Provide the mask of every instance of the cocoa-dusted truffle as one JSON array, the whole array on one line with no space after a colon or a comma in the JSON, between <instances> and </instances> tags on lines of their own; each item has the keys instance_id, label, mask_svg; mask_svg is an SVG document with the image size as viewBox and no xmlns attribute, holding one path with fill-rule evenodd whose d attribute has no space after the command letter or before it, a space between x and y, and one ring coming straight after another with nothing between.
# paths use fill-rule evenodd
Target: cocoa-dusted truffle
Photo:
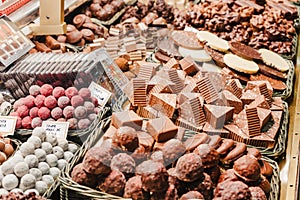
<instances>
[{"instance_id":1,"label":"cocoa-dusted truffle","mask_svg":"<svg viewBox=\"0 0 300 200\"><path fill-rule=\"evenodd\" d=\"M70 100L73 96L78 95L78 90L74 87L70 87L65 90L65 94Z\"/></svg>"},{"instance_id":2,"label":"cocoa-dusted truffle","mask_svg":"<svg viewBox=\"0 0 300 200\"><path fill-rule=\"evenodd\" d=\"M195 153L200 156L203 164L203 166L206 170L206 168L211 168L217 166L219 162L220 158L219 153L217 151L207 144L201 144L194 150L194 154Z\"/></svg>"},{"instance_id":3,"label":"cocoa-dusted truffle","mask_svg":"<svg viewBox=\"0 0 300 200\"><path fill-rule=\"evenodd\" d=\"M57 104L57 101L55 97L51 95L47 97L46 96L44 103L45 106L50 109L55 108Z\"/></svg>"},{"instance_id":4,"label":"cocoa-dusted truffle","mask_svg":"<svg viewBox=\"0 0 300 200\"><path fill-rule=\"evenodd\" d=\"M52 118L54 118L56 120L62 117L63 115L63 110L59 107L55 107L57 108L52 109L51 114Z\"/></svg>"},{"instance_id":5,"label":"cocoa-dusted truffle","mask_svg":"<svg viewBox=\"0 0 300 200\"><path fill-rule=\"evenodd\" d=\"M21 106L17 109L17 111L18 115L22 118L26 117L27 115L28 117L29 111L28 109L27 106L23 105Z\"/></svg>"},{"instance_id":6,"label":"cocoa-dusted truffle","mask_svg":"<svg viewBox=\"0 0 300 200\"><path fill-rule=\"evenodd\" d=\"M45 84L41 86L40 91L41 95L44 95L46 97L52 94L53 90L53 89L52 85L48 84Z\"/></svg>"},{"instance_id":7,"label":"cocoa-dusted truffle","mask_svg":"<svg viewBox=\"0 0 300 200\"><path fill-rule=\"evenodd\" d=\"M76 107L84 104L84 100L80 95L76 95L72 97L71 100L71 105L74 107Z\"/></svg>"},{"instance_id":8,"label":"cocoa-dusted truffle","mask_svg":"<svg viewBox=\"0 0 300 200\"><path fill-rule=\"evenodd\" d=\"M215 190L214 200L215 199L220 200L222 199L227 200L231 199L240 200L246 200L251 199L251 194L248 186L244 183L240 181L229 181L229 180L218 184Z\"/></svg>"},{"instance_id":9,"label":"cocoa-dusted truffle","mask_svg":"<svg viewBox=\"0 0 300 200\"><path fill-rule=\"evenodd\" d=\"M84 129L88 128L91 123L89 119L80 119L78 123L78 128L80 129Z\"/></svg>"},{"instance_id":10,"label":"cocoa-dusted truffle","mask_svg":"<svg viewBox=\"0 0 300 200\"><path fill-rule=\"evenodd\" d=\"M138 166L137 166L136 170L136 174L141 176L142 180L143 188L145 191L152 192L158 192L166 190L168 186L168 175L166 169L162 163L157 162L150 160L146 161L145 161Z\"/></svg>"},{"instance_id":11,"label":"cocoa-dusted truffle","mask_svg":"<svg viewBox=\"0 0 300 200\"><path fill-rule=\"evenodd\" d=\"M34 118L38 116L38 112L39 108L38 107L35 107L31 108L29 112L29 116L32 118Z\"/></svg>"},{"instance_id":12,"label":"cocoa-dusted truffle","mask_svg":"<svg viewBox=\"0 0 300 200\"><path fill-rule=\"evenodd\" d=\"M91 175L84 171L82 162L81 164L76 165L73 169L71 173L71 177L73 181L78 182L76 183L80 184L92 187L96 185L96 176Z\"/></svg>"},{"instance_id":13,"label":"cocoa-dusted truffle","mask_svg":"<svg viewBox=\"0 0 300 200\"><path fill-rule=\"evenodd\" d=\"M23 118L22 121L22 127L26 129L31 129L32 128L31 124L32 120L30 116L27 116Z\"/></svg>"},{"instance_id":14,"label":"cocoa-dusted truffle","mask_svg":"<svg viewBox=\"0 0 300 200\"><path fill-rule=\"evenodd\" d=\"M191 182L195 181L203 176L203 167L201 159L201 157L194 153L188 153L179 158L176 165L176 172L178 179L179 179L186 182Z\"/></svg>"},{"instance_id":15,"label":"cocoa-dusted truffle","mask_svg":"<svg viewBox=\"0 0 300 200\"><path fill-rule=\"evenodd\" d=\"M102 174L106 174L110 172L110 164L112 157L109 152L109 150L101 147L93 147L87 152L83 160L83 167L85 171L91 174L96 174L94 175Z\"/></svg>"},{"instance_id":16,"label":"cocoa-dusted truffle","mask_svg":"<svg viewBox=\"0 0 300 200\"><path fill-rule=\"evenodd\" d=\"M120 171L126 175L126 176L134 173L136 164L135 163L134 159L132 157L125 153L119 153L112 158L110 167L111 167L112 170L116 170Z\"/></svg>"},{"instance_id":17,"label":"cocoa-dusted truffle","mask_svg":"<svg viewBox=\"0 0 300 200\"><path fill-rule=\"evenodd\" d=\"M36 95L40 94L40 86L36 85L32 85L29 89L29 94L33 96L38 96Z\"/></svg>"},{"instance_id":18,"label":"cocoa-dusted truffle","mask_svg":"<svg viewBox=\"0 0 300 200\"><path fill-rule=\"evenodd\" d=\"M172 139L168 141L167 141L164 145L162 149L163 157L166 165L168 165L172 163L178 159L178 158L184 154L186 150L185 146L180 140L176 139Z\"/></svg>"},{"instance_id":19,"label":"cocoa-dusted truffle","mask_svg":"<svg viewBox=\"0 0 300 200\"><path fill-rule=\"evenodd\" d=\"M55 87L53 90L52 94L57 100L60 96L61 97L65 95L65 91L64 88L60 87Z\"/></svg>"},{"instance_id":20,"label":"cocoa-dusted truffle","mask_svg":"<svg viewBox=\"0 0 300 200\"><path fill-rule=\"evenodd\" d=\"M132 198L134 200L139 200L148 199L149 197L149 193L145 192L142 188L142 184L141 177L139 176L135 176L131 178L126 182L126 183L124 191L124 198Z\"/></svg>"},{"instance_id":21,"label":"cocoa-dusted truffle","mask_svg":"<svg viewBox=\"0 0 300 200\"><path fill-rule=\"evenodd\" d=\"M260 167L259 162L254 157L246 155L243 156L234 162L233 168L235 172L236 175L246 181L257 181L261 178Z\"/></svg>"},{"instance_id":22,"label":"cocoa-dusted truffle","mask_svg":"<svg viewBox=\"0 0 300 200\"><path fill-rule=\"evenodd\" d=\"M63 109L63 114L66 119L73 118L74 116L74 107L70 106L68 106Z\"/></svg>"},{"instance_id":23,"label":"cocoa-dusted truffle","mask_svg":"<svg viewBox=\"0 0 300 200\"><path fill-rule=\"evenodd\" d=\"M87 114L87 109L83 106L79 106L75 108L74 113L76 118L81 119L85 118Z\"/></svg>"},{"instance_id":24,"label":"cocoa-dusted truffle","mask_svg":"<svg viewBox=\"0 0 300 200\"><path fill-rule=\"evenodd\" d=\"M16 128L19 129L22 127L22 118L18 116L17 117Z\"/></svg>"},{"instance_id":25,"label":"cocoa-dusted truffle","mask_svg":"<svg viewBox=\"0 0 300 200\"><path fill-rule=\"evenodd\" d=\"M194 182L188 184L189 189L191 190L198 191L203 195L205 199L212 199L213 185L211 178L208 174L204 173L203 172L204 177Z\"/></svg>"},{"instance_id":26,"label":"cocoa-dusted truffle","mask_svg":"<svg viewBox=\"0 0 300 200\"><path fill-rule=\"evenodd\" d=\"M34 107L35 103L34 102L35 99L34 96L28 95L30 96L25 97L24 100L24 105L27 106L28 110L29 109L33 107Z\"/></svg>"},{"instance_id":27,"label":"cocoa-dusted truffle","mask_svg":"<svg viewBox=\"0 0 300 200\"><path fill-rule=\"evenodd\" d=\"M118 129L117 128L116 136L120 144L126 148L127 150L132 152L133 151L138 147L139 143L137 133L135 129L128 126L123 126Z\"/></svg>"},{"instance_id":28,"label":"cocoa-dusted truffle","mask_svg":"<svg viewBox=\"0 0 300 200\"><path fill-rule=\"evenodd\" d=\"M45 120L49 118L50 118L51 112L47 107L41 107L38 112L38 116L43 120Z\"/></svg>"},{"instance_id":29,"label":"cocoa-dusted truffle","mask_svg":"<svg viewBox=\"0 0 300 200\"><path fill-rule=\"evenodd\" d=\"M69 122L69 129L76 129L77 128L77 124L78 120L75 118L71 118L66 121Z\"/></svg>"},{"instance_id":30,"label":"cocoa-dusted truffle","mask_svg":"<svg viewBox=\"0 0 300 200\"><path fill-rule=\"evenodd\" d=\"M38 117L36 117L32 119L31 124L32 128L41 127L42 125L42 119Z\"/></svg>"},{"instance_id":31,"label":"cocoa-dusted truffle","mask_svg":"<svg viewBox=\"0 0 300 200\"><path fill-rule=\"evenodd\" d=\"M189 192L185 193L187 194L182 195L180 199L178 200L187 200L194 199L201 200L205 200L205 199L201 193L197 191L191 191Z\"/></svg>"},{"instance_id":32,"label":"cocoa-dusted truffle","mask_svg":"<svg viewBox=\"0 0 300 200\"><path fill-rule=\"evenodd\" d=\"M126 181L125 177L123 173L117 170L112 170L108 177L106 177L104 183L99 186L100 189L110 194L117 195L121 196L123 193L125 187Z\"/></svg>"},{"instance_id":33,"label":"cocoa-dusted truffle","mask_svg":"<svg viewBox=\"0 0 300 200\"><path fill-rule=\"evenodd\" d=\"M91 121L94 121L97 117L98 116L94 113L92 113L88 115L88 119Z\"/></svg>"},{"instance_id":34,"label":"cocoa-dusted truffle","mask_svg":"<svg viewBox=\"0 0 300 200\"><path fill-rule=\"evenodd\" d=\"M66 96L62 96L60 97L59 97L57 102L59 107L63 109L64 108L70 104L70 99Z\"/></svg>"},{"instance_id":35,"label":"cocoa-dusted truffle","mask_svg":"<svg viewBox=\"0 0 300 200\"><path fill-rule=\"evenodd\" d=\"M91 96L91 91L87 88L83 88L79 90L78 94L85 100L89 100Z\"/></svg>"},{"instance_id":36,"label":"cocoa-dusted truffle","mask_svg":"<svg viewBox=\"0 0 300 200\"><path fill-rule=\"evenodd\" d=\"M94 112L95 106L92 102L88 101L85 101L84 103L84 107L85 107L88 113L90 113Z\"/></svg>"},{"instance_id":37,"label":"cocoa-dusted truffle","mask_svg":"<svg viewBox=\"0 0 300 200\"><path fill-rule=\"evenodd\" d=\"M34 102L36 106L36 107L40 108L44 106L44 104L45 96L43 95L37 95L34 101Z\"/></svg>"},{"instance_id":38,"label":"cocoa-dusted truffle","mask_svg":"<svg viewBox=\"0 0 300 200\"><path fill-rule=\"evenodd\" d=\"M229 169L227 170L223 173L221 174L218 181L219 183L223 182L227 180L231 181L235 181L239 180L238 176L236 176L235 171L233 169Z\"/></svg>"},{"instance_id":39,"label":"cocoa-dusted truffle","mask_svg":"<svg viewBox=\"0 0 300 200\"><path fill-rule=\"evenodd\" d=\"M249 188L251 195L251 200L267 200L266 194L264 192L260 187L249 187Z\"/></svg>"}]
</instances>

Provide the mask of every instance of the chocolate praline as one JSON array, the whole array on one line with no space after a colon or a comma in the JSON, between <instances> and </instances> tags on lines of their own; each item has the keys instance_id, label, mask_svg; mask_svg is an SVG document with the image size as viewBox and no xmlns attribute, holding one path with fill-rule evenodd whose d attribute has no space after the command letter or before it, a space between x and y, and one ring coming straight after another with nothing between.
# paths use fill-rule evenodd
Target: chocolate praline
<instances>
[{"instance_id":1,"label":"chocolate praline","mask_svg":"<svg viewBox=\"0 0 300 200\"><path fill-rule=\"evenodd\" d=\"M165 164L168 165L172 163L178 159L181 156L185 153L186 149L184 145L180 140L176 139L171 139L165 143L162 149L163 156Z\"/></svg>"},{"instance_id":2,"label":"chocolate praline","mask_svg":"<svg viewBox=\"0 0 300 200\"><path fill-rule=\"evenodd\" d=\"M151 200L153 199L154 200L158 199L165 200L175 200L179 198L177 190L175 186L173 185L169 185L168 189L166 191L160 192L156 192L152 193Z\"/></svg>"},{"instance_id":3,"label":"chocolate praline","mask_svg":"<svg viewBox=\"0 0 300 200\"><path fill-rule=\"evenodd\" d=\"M150 194L142 189L142 184L141 177L139 176L135 176L131 178L126 182L126 183L124 191L124 198L132 198L134 200L141 200L148 199L150 196Z\"/></svg>"},{"instance_id":4,"label":"chocolate praline","mask_svg":"<svg viewBox=\"0 0 300 200\"><path fill-rule=\"evenodd\" d=\"M201 144L194 150L194 154L195 153L200 156L203 164L203 166L206 170L206 168L211 168L217 166L219 162L220 158L220 156L218 152L207 144Z\"/></svg>"},{"instance_id":5,"label":"chocolate praline","mask_svg":"<svg viewBox=\"0 0 300 200\"><path fill-rule=\"evenodd\" d=\"M258 160L251 156L245 155L244 156L235 161L233 167L234 170L236 175L244 180L248 182L256 181L260 180L261 176L260 166Z\"/></svg>"},{"instance_id":6,"label":"chocolate praline","mask_svg":"<svg viewBox=\"0 0 300 200\"><path fill-rule=\"evenodd\" d=\"M111 167L112 170L117 170L125 174L125 177L128 174L133 174L135 169L135 162L133 158L127 154L125 153L119 153L112 158L110 167Z\"/></svg>"},{"instance_id":7,"label":"chocolate praline","mask_svg":"<svg viewBox=\"0 0 300 200\"><path fill-rule=\"evenodd\" d=\"M205 199L211 199L213 190L213 184L211 178L208 174L204 173L203 172L204 177L203 178L191 183L188 183L188 186L189 190L198 191L203 195Z\"/></svg>"},{"instance_id":8,"label":"chocolate praline","mask_svg":"<svg viewBox=\"0 0 300 200\"><path fill-rule=\"evenodd\" d=\"M251 194L248 186L244 183L240 181L229 181L229 180L218 184L215 190L215 192L214 199L218 199L229 200L233 199L236 200L246 200L251 199Z\"/></svg>"},{"instance_id":9,"label":"chocolate praline","mask_svg":"<svg viewBox=\"0 0 300 200\"><path fill-rule=\"evenodd\" d=\"M76 165L73 169L71 173L72 180L80 184L92 187L96 186L96 176L89 174L88 173L84 171L82 162L81 164Z\"/></svg>"},{"instance_id":10,"label":"chocolate praline","mask_svg":"<svg viewBox=\"0 0 300 200\"><path fill-rule=\"evenodd\" d=\"M128 126L123 126L118 129L116 135L118 140L120 144L126 148L127 150L132 152L133 151L137 148L139 144L138 139L137 133L135 129Z\"/></svg>"},{"instance_id":11,"label":"chocolate praline","mask_svg":"<svg viewBox=\"0 0 300 200\"><path fill-rule=\"evenodd\" d=\"M205 200L205 199L201 193L197 191L191 191L189 192L185 193L187 194L182 195L180 199L178 200L187 200L194 199L201 200Z\"/></svg>"},{"instance_id":12,"label":"chocolate praline","mask_svg":"<svg viewBox=\"0 0 300 200\"><path fill-rule=\"evenodd\" d=\"M229 169L227 170L223 173L220 175L218 182L219 183L229 180L232 181L238 181L239 179L237 175L236 177L235 171L233 169Z\"/></svg>"},{"instance_id":13,"label":"chocolate praline","mask_svg":"<svg viewBox=\"0 0 300 200\"><path fill-rule=\"evenodd\" d=\"M112 194L122 196L125 187L126 181L124 174L121 172L116 170L112 170L108 177L106 177L104 183L99 186L100 189L110 194Z\"/></svg>"}]
</instances>

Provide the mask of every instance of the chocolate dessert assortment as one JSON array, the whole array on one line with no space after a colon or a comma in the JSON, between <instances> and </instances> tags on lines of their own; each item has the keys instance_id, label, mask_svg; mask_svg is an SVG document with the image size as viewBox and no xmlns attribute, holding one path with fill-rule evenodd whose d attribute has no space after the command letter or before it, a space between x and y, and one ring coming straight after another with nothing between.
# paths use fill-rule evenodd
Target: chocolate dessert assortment
<instances>
[{"instance_id":1,"label":"chocolate dessert assortment","mask_svg":"<svg viewBox=\"0 0 300 200\"><path fill-rule=\"evenodd\" d=\"M191 198L204 199L224 199L227 195L227 199L234 199L244 191L247 198L239 197L241 199L250 199L256 195L265 200L270 194L272 177L276 175L276 167L266 161L256 148L247 148L245 144L228 139L221 139L219 135L211 136L204 133L194 133L177 126L168 117L162 117L148 120L144 120L132 111L113 112L110 125L99 142L88 150L79 163L73 163L67 176L81 186L77 187L100 189L99 193L95 190L87 189L100 197L117 199L121 197L135 199L187 199ZM224 185L242 185L232 191Z\"/></svg>"}]
</instances>

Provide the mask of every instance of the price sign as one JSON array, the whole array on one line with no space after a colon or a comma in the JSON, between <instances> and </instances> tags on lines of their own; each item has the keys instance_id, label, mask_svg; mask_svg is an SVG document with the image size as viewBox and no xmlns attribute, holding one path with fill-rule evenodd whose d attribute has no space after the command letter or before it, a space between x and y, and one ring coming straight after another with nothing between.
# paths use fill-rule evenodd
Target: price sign
<instances>
[{"instance_id":1,"label":"price sign","mask_svg":"<svg viewBox=\"0 0 300 200\"><path fill-rule=\"evenodd\" d=\"M0 116L0 135L2 136L13 135L15 130L17 119L17 117L13 116Z\"/></svg>"},{"instance_id":2,"label":"price sign","mask_svg":"<svg viewBox=\"0 0 300 200\"><path fill-rule=\"evenodd\" d=\"M66 139L67 137L68 130L69 126L69 122L63 122L47 121L43 121L42 126L46 131L47 134L54 134L58 137Z\"/></svg>"},{"instance_id":3,"label":"price sign","mask_svg":"<svg viewBox=\"0 0 300 200\"><path fill-rule=\"evenodd\" d=\"M111 92L102 87L96 83L95 82L91 82L90 86L89 87L89 88L91 92L91 96L96 98L98 101L98 103L100 107L104 107L106 103L107 103L110 98L112 94Z\"/></svg>"}]
</instances>

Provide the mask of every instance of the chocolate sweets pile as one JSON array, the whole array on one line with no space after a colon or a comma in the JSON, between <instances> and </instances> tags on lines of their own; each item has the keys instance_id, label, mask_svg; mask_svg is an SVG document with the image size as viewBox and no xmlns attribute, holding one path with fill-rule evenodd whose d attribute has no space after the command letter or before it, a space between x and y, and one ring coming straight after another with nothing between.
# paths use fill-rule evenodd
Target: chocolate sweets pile
<instances>
[{"instance_id":1,"label":"chocolate sweets pile","mask_svg":"<svg viewBox=\"0 0 300 200\"><path fill-rule=\"evenodd\" d=\"M256 197L266 200L266 196L270 191L270 184L267 178L272 176L273 170L269 164L261 159L260 151L253 148L247 148L245 144L236 143L229 139L222 140L219 136L209 136L204 133L195 134L183 142L185 132L182 128L178 127L167 117L162 117L144 121L132 111L114 112L111 119L111 125L104 135L102 145L91 148L84 157L83 161L74 167L71 173L72 179L80 184L97 188L104 192L126 198L139 199L189 199L193 198L200 199L248 199ZM229 169L221 175L220 167L221 163L233 165L233 169ZM241 185L233 189L229 186Z\"/></svg>"},{"instance_id":2,"label":"chocolate sweets pile","mask_svg":"<svg viewBox=\"0 0 300 200\"><path fill-rule=\"evenodd\" d=\"M95 17L100 20L103 21L109 20L110 19L125 6L125 2L122 0L93 0L91 5L86 9L85 14L90 17Z\"/></svg>"},{"instance_id":3,"label":"chocolate sweets pile","mask_svg":"<svg viewBox=\"0 0 300 200\"><path fill-rule=\"evenodd\" d=\"M37 85L32 85L29 89L30 95L27 96L18 100L14 104L14 111L9 115L18 117L16 128L20 128L29 129L38 127L42 126L42 121L46 120L50 121L54 121L69 122L69 129L85 129L96 119L99 109L97 108L98 104L97 98L91 97L91 91L87 88L82 88L79 90L74 87L70 87L66 89L62 87L54 87L49 84L43 84L41 87Z\"/></svg>"},{"instance_id":4,"label":"chocolate sweets pile","mask_svg":"<svg viewBox=\"0 0 300 200\"><path fill-rule=\"evenodd\" d=\"M188 24L200 30L207 30L215 33L226 40L238 41L249 45L255 48L266 48L281 54L290 54L292 50L292 41L296 34L294 26L294 21L298 16L297 8L294 6L286 2L280 2L269 0L262 4L254 1L236 0L222 1L206 1L197 5L191 4L187 9L175 12L174 26L179 29L184 29Z\"/></svg>"},{"instance_id":5,"label":"chocolate sweets pile","mask_svg":"<svg viewBox=\"0 0 300 200\"><path fill-rule=\"evenodd\" d=\"M9 138L5 138L1 136L0 139L0 166L3 163L14 153L15 149L13 145L11 140Z\"/></svg>"}]
</instances>

